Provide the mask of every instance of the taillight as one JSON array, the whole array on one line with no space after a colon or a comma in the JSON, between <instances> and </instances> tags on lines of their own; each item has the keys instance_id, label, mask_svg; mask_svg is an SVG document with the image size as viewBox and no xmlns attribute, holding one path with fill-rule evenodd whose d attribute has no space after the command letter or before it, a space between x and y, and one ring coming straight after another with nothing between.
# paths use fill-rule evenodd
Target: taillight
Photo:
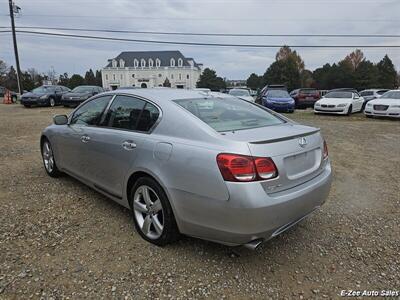
<instances>
[{"instance_id":1,"label":"taillight","mask_svg":"<svg viewBox=\"0 0 400 300\"><path fill-rule=\"evenodd\" d=\"M323 159L326 159L328 156L328 149L326 141L324 139L323 148Z\"/></svg>"},{"instance_id":2,"label":"taillight","mask_svg":"<svg viewBox=\"0 0 400 300\"><path fill-rule=\"evenodd\" d=\"M222 153L217 156L217 163L223 177L227 181L236 181L245 182L269 179L273 178L277 176L277 170L275 165L270 158L257 158L250 156L241 155L233 154L228 154Z\"/></svg>"}]
</instances>

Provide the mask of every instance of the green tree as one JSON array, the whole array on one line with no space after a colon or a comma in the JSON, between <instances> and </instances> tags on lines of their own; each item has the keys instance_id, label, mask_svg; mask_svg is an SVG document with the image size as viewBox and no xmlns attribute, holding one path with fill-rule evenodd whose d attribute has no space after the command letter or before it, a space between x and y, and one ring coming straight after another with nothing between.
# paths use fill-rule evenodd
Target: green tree
<instances>
[{"instance_id":1,"label":"green tree","mask_svg":"<svg viewBox=\"0 0 400 300\"><path fill-rule=\"evenodd\" d=\"M246 82L247 87L253 90L257 90L261 88L262 88L262 76L260 76L254 73L252 73L249 77Z\"/></svg>"},{"instance_id":2,"label":"green tree","mask_svg":"<svg viewBox=\"0 0 400 300\"><path fill-rule=\"evenodd\" d=\"M96 70L95 77L95 85L102 87L102 77L101 72L100 70Z\"/></svg>"},{"instance_id":3,"label":"green tree","mask_svg":"<svg viewBox=\"0 0 400 300\"><path fill-rule=\"evenodd\" d=\"M377 64L378 74L378 79L379 87L382 88L393 89L397 87L397 73L394 66L392 60L387 56L389 55L385 55L383 59Z\"/></svg>"},{"instance_id":4,"label":"green tree","mask_svg":"<svg viewBox=\"0 0 400 300\"><path fill-rule=\"evenodd\" d=\"M34 80L29 72L25 71L26 72L21 72L21 79L22 85L24 89L29 91L35 88L35 84Z\"/></svg>"},{"instance_id":5,"label":"green tree","mask_svg":"<svg viewBox=\"0 0 400 300\"><path fill-rule=\"evenodd\" d=\"M94 72L93 73L92 69L88 69L90 70L85 73L85 84L90 85L96 85L96 80Z\"/></svg>"},{"instance_id":6,"label":"green tree","mask_svg":"<svg viewBox=\"0 0 400 300\"><path fill-rule=\"evenodd\" d=\"M297 66L300 73L305 69L305 65L303 60L298 53L294 50L294 51L288 46L284 46L280 48L276 55L276 61L285 60L291 58L295 61Z\"/></svg>"},{"instance_id":7,"label":"green tree","mask_svg":"<svg viewBox=\"0 0 400 300\"><path fill-rule=\"evenodd\" d=\"M59 75L59 79L58 84L65 86L67 86L68 87L70 83L70 80L67 73L66 73Z\"/></svg>"},{"instance_id":8,"label":"green tree","mask_svg":"<svg viewBox=\"0 0 400 300\"><path fill-rule=\"evenodd\" d=\"M168 78L165 78L165 80L163 84L163 87L171 87L171 84Z\"/></svg>"},{"instance_id":9,"label":"green tree","mask_svg":"<svg viewBox=\"0 0 400 300\"><path fill-rule=\"evenodd\" d=\"M296 61L293 57L289 57L283 60L278 60L271 64L263 76L263 85L272 84L284 84L287 86L288 90L292 90L300 86L300 72Z\"/></svg>"},{"instance_id":10,"label":"green tree","mask_svg":"<svg viewBox=\"0 0 400 300\"><path fill-rule=\"evenodd\" d=\"M216 72L212 69L206 68L200 76L199 80L196 85L199 88L208 88L212 90L213 91L219 91L222 89L226 88L226 84L223 78L217 76Z\"/></svg>"},{"instance_id":11,"label":"green tree","mask_svg":"<svg viewBox=\"0 0 400 300\"><path fill-rule=\"evenodd\" d=\"M371 62L367 60L362 60L364 61L360 62L355 71L354 76L354 87L359 90L362 90L377 87L379 86L378 78L379 78L378 70L376 66Z\"/></svg>"},{"instance_id":12,"label":"green tree","mask_svg":"<svg viewBox=\"0 0 400 300\"><path fill-rule=\"evenodd\" d=\"M73 74L70 79L68 87L72 89L80 85L84 85L85 81L83 77L81 75L77 74Z\"/></svg>"},{"instance_id":13,"label":"green tree","mask_svg":"<svg viewBox=\"0 0 400 300\"><path fill-rule=\"evenodd\" d=\"M17 91L18 89L17 76L16 71L12 65L8 70L8 71L4 80L4 86L8 89L13 91Z\"/></svg>"}]
</instances>

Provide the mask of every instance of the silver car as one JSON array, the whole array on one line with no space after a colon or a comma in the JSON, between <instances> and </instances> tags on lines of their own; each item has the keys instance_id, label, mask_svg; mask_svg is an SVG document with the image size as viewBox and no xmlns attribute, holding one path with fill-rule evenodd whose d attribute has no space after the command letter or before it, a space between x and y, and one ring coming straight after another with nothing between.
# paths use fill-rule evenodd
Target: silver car
<instances>
[{"instance_id":1,"label":"silver car","mask_svg":"<svg viewBox=\"0 0 400 300\"><path fill-rule=\"evenodd\" d=\"M183 234L232 246L241 245L254 248L261 243L283 232L309 215L324 203L330 190L331 170L327 148L319 129L298 124L278 114L256 104L233 97L229 98L209 95L200 92L171 89L137 89L133 90L117 90L92 97L74 110L69 116L59 115L54 117L54 123L43 131L40 142L45 169L50 176L56 177L63 173L70 175L131 210L136 229L145 240L160 246L176 241Z\"/></svg>"}]
</instances>

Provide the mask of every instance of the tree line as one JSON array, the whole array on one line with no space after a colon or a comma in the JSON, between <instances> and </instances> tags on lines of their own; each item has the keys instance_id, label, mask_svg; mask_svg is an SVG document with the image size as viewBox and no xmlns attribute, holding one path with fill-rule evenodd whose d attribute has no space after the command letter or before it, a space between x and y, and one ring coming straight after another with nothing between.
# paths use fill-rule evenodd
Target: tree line
<instances>
[{"instance_id":1,"label":"tree line","mask_svg":"<svg viewBox=\"0 0 400 300\"><path fill-rule=\"evenodd\" d=\"M102 86L102 82L101 71L89 69L84 76L77 74L73 74L71 77L66 73L61 74L57 77L53 68L46 73L39 73L35 68L30 68L24 71L21 71L21 82L23 89L29 91L48 82L65 86L72 89L80 85L91 85ZM0 60L0 86L3 86L13 91L17 91L18 89L16 69L12 66L8 67L4 61Z\"/></svg>"},{"instance_id":2,"label":"tree line","mask_svg":"<svg viewBox=\"0 0 400 300\"><path fill-rule=\"evenodd\" d=\"M394 89L400 86L400 74L397 74L395 67L391 59L386 55L376 64L366 59L363 52L358 49L349 54L342 60L332 65L328 63L313 71L305 69L305 65L303 60L297 52L292 50L288 46L284 46L277 52L275 60L267 69L263 75L259 75L252 73L247 80L247 87L257 90L268 84L286 84L289 91L302 87L310 87L322 90L329 90L335 88L354 88L358 90L362 90L370 88L381 88Z\"/></svg>"}]
</instances>

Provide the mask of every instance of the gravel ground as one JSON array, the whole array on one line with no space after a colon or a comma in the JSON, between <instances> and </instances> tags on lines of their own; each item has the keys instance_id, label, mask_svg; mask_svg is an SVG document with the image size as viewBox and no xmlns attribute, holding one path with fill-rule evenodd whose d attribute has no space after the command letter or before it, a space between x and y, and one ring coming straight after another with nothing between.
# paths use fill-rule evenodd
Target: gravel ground
<instances>
[{"instance_id":1,"label":"gravel ground","mask_svg":"<svg viewBox=\"0 0 400 300\"><path fill-rule=\"evenodd\" d=\"M40 108L26 109L18 105L0 105L0 292L0 299L45 298L49 299L114 298L122 299L143 298L220 298L239 299L248 298L277 299L338 298L341 290L400 290L400 121L366 119L361 113L349 117L327 116L314 116L311 111L299 111L288 116L299 122L320 127L328 143L334 174L333 186L328 200L321 210L295 227L263 245L256 252L241 248L234 249L213 243L185 237L176 244L160 248L143 241L133 228L130 212L70 177L52 179L46 175L42 165L38 144L41 129L51 122L52 114L69 112L63 108Z\"/></svg>"}]
</instances>

